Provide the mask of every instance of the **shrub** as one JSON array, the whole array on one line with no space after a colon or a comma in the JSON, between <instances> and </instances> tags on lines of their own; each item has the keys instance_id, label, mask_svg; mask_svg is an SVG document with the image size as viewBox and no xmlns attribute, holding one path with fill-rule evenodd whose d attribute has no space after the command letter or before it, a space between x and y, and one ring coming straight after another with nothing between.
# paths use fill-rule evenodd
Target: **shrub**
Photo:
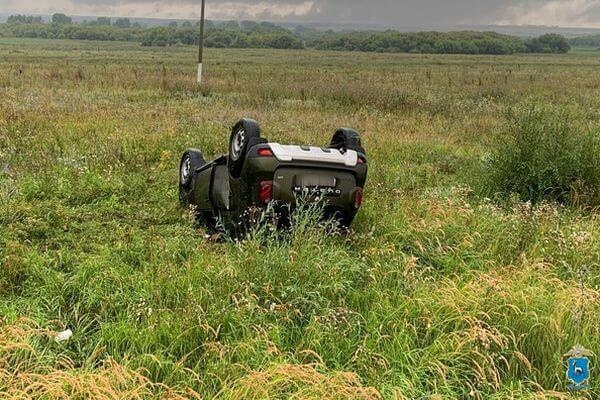
<instances>
[{"instance_id":1,"label":"shrub","mask_svg":"<svg viewBox=\"0 0 600 400\"><path fill-rule=\"evenodd\" d=\"M525 110L512 110L509 114L509 129L507 134L502 135L491 155L485 163L485 190L487 194L505 196L516 194L523 201L539 202L543 200L556 201L565 204L599 206L600 202L600 131L584 129L575 125L571 116L566 111L544 106L535 106Z\"/></svg>"},{"instance_id":2,"label":"shrub","mask_svg":"<svg viewBox=\"0 0 600 400\"><path fill-rule=\"evenodd\" d=\"M561 35L557 34L546 34L536 38L531 38L525 42L525 48L527 52L536 53L568 53L571 49L570 45L566 38Z\"/></svg>"}]
</instances>

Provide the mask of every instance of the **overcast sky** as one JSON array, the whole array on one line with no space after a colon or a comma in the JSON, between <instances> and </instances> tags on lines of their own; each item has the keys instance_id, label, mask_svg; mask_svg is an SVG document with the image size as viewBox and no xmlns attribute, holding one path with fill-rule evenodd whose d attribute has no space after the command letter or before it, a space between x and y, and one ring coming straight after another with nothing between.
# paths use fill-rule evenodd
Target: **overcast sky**
<instances>
[{"instance_id":1,"label":"overcast sky","mask_svg":"<svg viewBox=\"0 0 600 400\"><path fill-rule=\"evenodd\" d=\"M272 20L377 24L395 26L439 26L489 24L541 25L554 25L574 27L600 27L600 0L230 0L225 1L207 0L207 14L209 19L239 19ZM5 14L14 12L44 14L59 12L75 15L98 16L120 16L189 19L198 17L200 0L168 0L164 1L148 0L0 0L0 13Z\"/></svg>"}]
</instances>

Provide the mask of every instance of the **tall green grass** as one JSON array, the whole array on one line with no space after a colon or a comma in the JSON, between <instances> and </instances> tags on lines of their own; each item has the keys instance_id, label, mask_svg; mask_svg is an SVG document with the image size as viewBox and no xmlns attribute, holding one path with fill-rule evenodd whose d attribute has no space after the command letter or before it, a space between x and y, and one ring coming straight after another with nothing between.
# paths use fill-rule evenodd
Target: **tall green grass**
<instances>
[{"instance_id":1,"label":"tall green grass","mask_svg":"<svg viewBox=\"0 0 600 400\"><path fill-rule=\"evenodd\" d=\"M522 200L537 203L544 200L561 202L567 204L596 207L600 205L600 130L597 126L591 127L587 124L576 121L572 114L565 109L535 104L524 109L512 109L508 118L508 132L500 137L497 145L486 164L487 173L485 187L490 195L516 195Z\"/></svg>"},{"instance_id":2,"label":"tall green grass","mask_svg":"<svg viewBox=\"0 0 600 400\"><path fill-rule=\"evenodd\" d=\"M8 164L0 182L0 397L17 398L195 398L311 398L315 399L518 398L567 398L564 355L577 342L599 354L600 219L596 210L552 202L475 200L466 182L507 125L506 112L517 103L551 102L558 114L568 109L575 132L587 132L598 125L597 59L590 57L493 57L378 55L353 54L353 64L346 53L209 50L208 91L193 91L194 49L142 49L125 44L1 39L0 44L0 168ZM177 203L177 168L181 150L199 146L209 157L226 150L228 125L243 115L261 120L265 136L276 142L326 144L336 126L354 126L362 132L369 157L370 174L363 206L349 235L331 234L309 210L296 214L290 231L278 234L262 223L241 241L208 239ZM52 337L68 326L74 338L58 345ZM595 374L585 398L597 398L600 390Z\"/></svg>"}]
</instances>

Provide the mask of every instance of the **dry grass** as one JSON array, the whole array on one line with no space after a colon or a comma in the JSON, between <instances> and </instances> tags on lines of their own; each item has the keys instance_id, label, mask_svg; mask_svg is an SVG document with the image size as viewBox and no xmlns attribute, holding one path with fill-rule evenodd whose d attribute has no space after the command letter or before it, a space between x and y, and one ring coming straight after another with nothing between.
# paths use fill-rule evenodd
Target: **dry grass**
<instances>
[{"instance_id":1,"label":"dry grass","mask_svg":"<svg viewBox=\"0 0 600 400\"><path fill-rule=\"evenodd\" d=\"M0 391L3 399L17 400L22 399L85 399L114 400L129 399L133 400L154 398L179 399L202 398L190 389L184 391L174 390L162 384L153 383L143 375L142 371L133 370L111 359L100 362L95 362L93 368L78 367L66 357L50 358L42 348L54 346L53 342L57 332L37 328L35 322L28 320L21 320L9 325L5 324L0 325ZM34 347L31 342L37 342Z\"/></svg>"},{"instance_id":2,"label":"dry grass","mask_svg":"<svg viewBox=\"0 0 600 400\"><path fill-rule=\"evenodd\" d=\"M274 399L287 398L291 399L338 400L344 399L355 400L375 400L383 398L375 388L362 386L360 379L356 374L349 372L341 372L326 374L318 371L325 369L322 365L302 365L280 364L275 365L264 371L252 371L246 376L236 381L221 394L225 399Z\"/></svg>"}]
</instances>

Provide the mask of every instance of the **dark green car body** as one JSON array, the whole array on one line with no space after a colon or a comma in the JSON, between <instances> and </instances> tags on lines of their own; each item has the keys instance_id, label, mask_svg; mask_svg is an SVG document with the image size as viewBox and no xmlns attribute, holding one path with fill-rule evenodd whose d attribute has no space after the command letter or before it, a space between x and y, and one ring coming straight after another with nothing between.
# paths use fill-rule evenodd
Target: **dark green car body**
<instances>
[{"instance_id":1,"label":"dark green car body","mask_svg":"<svg viewBox=\"0 0 600 400\"><path fill-rule=\"evenodd\" d=\"M214 228L217 221L221 221L221 227L229 231L243 230L247 223L247 219L250 209L254 213L272 206L276 212L284 214L295 207L300 202L317 202L322 204L325 216L335 218L344 226L348 227L354 219L362 203L368 168L365 154L356 150L299 146L285 146L275 143L269 143L261 139L247 146L237 177L232 172L230 156L223 156L209 163L205 163L200 153L201 160L192 169L192 179L181 197L183 205L194 209L199 220ZM198 150L188 150L182 161L182 166L187 155ZM182 184L180 179L180 195L182 192Z\"/></svg>"}]
</instances>

